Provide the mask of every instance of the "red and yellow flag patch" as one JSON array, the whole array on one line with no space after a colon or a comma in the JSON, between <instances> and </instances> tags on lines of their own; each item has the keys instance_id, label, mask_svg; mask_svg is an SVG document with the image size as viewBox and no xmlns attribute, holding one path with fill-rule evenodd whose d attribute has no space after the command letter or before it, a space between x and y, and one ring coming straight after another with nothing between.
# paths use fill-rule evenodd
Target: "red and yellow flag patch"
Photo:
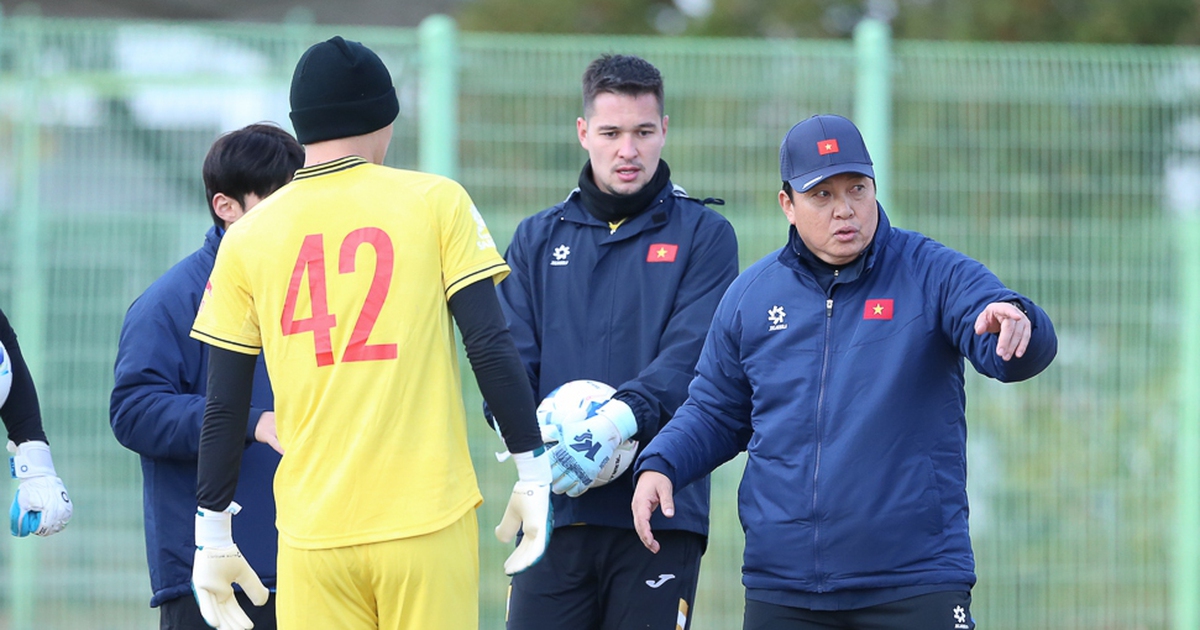
<instances>
[{"instance_id":1,"label":"red and yellow flag patch","mask_svg":"<svg viewBox=\"0 0 1200 630\"><path fill-rule=\"evenodd\" d=\"M675 244L656 243L649 246L646 262L650 263L661 262L675 262L679 246Z\"/></svg>"},{"instance_id":2,"label":"red and yellow flag patch","mask_svg":"<svg viewBox=\"0 0 1200 630\"><path fill-rule=\"evenodd\" d=\"M893 317L893 299L869 299L865 302L863 317L864 320L891 320Z\"/></svg>"},{"instance_id":3,"label":"red and yellow flag patch","mask_svg":"<svg viewBox=\"0 0 1200 630\"><path fill-rule=\"evenodd\" d=\"M818 153L823 156L825 155L839 152L838 142L837 139L826 139L818 142Z\"/></svg>"}]
</instances>

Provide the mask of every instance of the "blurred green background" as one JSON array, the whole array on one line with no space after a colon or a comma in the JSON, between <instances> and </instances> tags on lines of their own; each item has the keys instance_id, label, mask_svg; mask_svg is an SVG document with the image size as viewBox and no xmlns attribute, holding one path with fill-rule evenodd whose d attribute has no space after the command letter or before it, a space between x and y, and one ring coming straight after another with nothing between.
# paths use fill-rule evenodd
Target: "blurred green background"
<instances>
[{"instance_id":1,"label":"blurred green background","mask_svg":"<svg viewBox=\"0 0 1200 630\"><path fill-rule=\"evenodd\" d=\"M762 38L484 33L487 13L475 5L455 43L457 112L453 165L503 249L521 218L563 199L573 186L586 155L575 139L580 77L587 62L604 51L639 54L663 70L670 127L665 152L675 181L697 197L717 196L739 235L742 267L783 245L786 223L777 206L779 141L791 124L816 112L849 114L879 98L891 113L886 135L868 137L873 149L890 147L889 168L878 184L894 224L923 232L982 261L1012 287L1036 300L1053 317L1061 340L1058 359L1031 382L1004 386L968 373L971 524L980 579L972 609L981 628L1155 629L1172 627L1174 559L1180 551L1175 509L1181 400L1196 384L1180 385L1182 331L1193 328L1182 309L1176 233L1200 203L1200 49L1183 46L895 41L889 54L890 90L862 93L855 43L828 31ZM154 629L141 526L141 476L137 457L117 444L108 425L107 407L118 331L127 305L170 265L199 246L208 224L199 167L210 144L221 133L261 119L287 123L287 88L295 61L308 45L338 33L378 50L392 72L402 104L388 163L406 169L422 165L422 143L446 144L454 139L424 136L439 114L424 111L420 33L403 27L335 27L302 21L273 24L58 19L16 14L0 19L0 299L34 364L56 464L76 503L75 519L63 534L42 540L4 538L0 546L0 628L64 628ZM741 534L734 503L740 459L714 474L712 533L694 613L694 630L741 628ZM481 628L502 628L505 581L500 565L508 550L491 537L516 471L492 457L501 444L482 419L478 392L464 368L473 453L486 502L480 512L482 559ZM1187 41L1192 13L1183 12L1173 42Z\"/></svg>"}]
</instances>

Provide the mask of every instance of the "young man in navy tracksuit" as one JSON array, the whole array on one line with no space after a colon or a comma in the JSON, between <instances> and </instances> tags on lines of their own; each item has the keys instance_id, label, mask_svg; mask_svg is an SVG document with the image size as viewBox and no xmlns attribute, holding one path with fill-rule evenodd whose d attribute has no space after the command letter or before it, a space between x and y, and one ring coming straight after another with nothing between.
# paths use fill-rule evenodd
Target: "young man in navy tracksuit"
<instances>
[{"instance_id":1,"label":"young man in navy tracksuit","mask_svg":"<svg viewBox=\"0 0 1200 630\"><path fill-rule=\"evenodd\" d=\"M822 115L795 124L782 142L780 207L792 225L787 245L748 268L732 285L717 310L685 404L635 463L634 519L645 546L660 549L653 511L679 512L676 494L743 450L749 454L739 493L739 514L746 533L743 580L746 591L745 628L784 630L835 628L971 630L970 593L976 579L967 522L964 357L980 373L1007 383L1031 378L1049 366L1058 346L1050 317L1031 300L1009 289L981 263L917 233L892 227L876 199L872 163L857 127L843 117Z\"/></svg>"},{"instance_id":2,"label":"young man in navy tracksuit","mask_svg":"<svg viewBox=\"0 0 1200 630\"><path fill-rule=\"evenodd\" d=\"M171 268L131 304L120 334L110 406L110 423L119 443L140 455L144 480L145 533L152 592L150 606L159 608L162 630L208 629L191 590L198 452L207 386L207 346L188 337L225 230L261 200L290 181L304 160L303 148L287 131L273 125L255 124L221 136L210 149L203 166L203 177L213 225L207 232L203 246ZM236 520L234 526L246 557L265 584L274 590L277 546L272 482L280 457L274 427L274 399L261 356L254 376L251 417L237 490L237 501L263 507ZM262 608L244 605L258 630L275 628L274 597ZM238 601L248 602L240 591Z\"/></svg>"},{"instance_id":3,"label":"young man in navy tracksuit","mask_svg":"<svg viewBox=\"0 0 1200 630\"><path fill-rule=\"evenodd\" d=\"M633 627L664 630L688 627L708 528L709 483L704 477L680 494L676 518L654 520L669 542L657 557L643 549L633 528L629 507L634 486L628 473L603 486L594 485L596 474L616 446L630 437L648 443L682 403L716 305L737 272L737 241L729 222L670 182L669 166L660 158L667 131L661 75L653 65L638 57L604 55L588 66L583 78L584 116L577 120L578 139L589 155L576 188L562 203L521 221L505 257L513 273L499 285L500 300L538 400L569 380L590 379L607 383L618 390L588 421L560 428L565 440L552 447L554 530L544 559L512 580L507 627L511 630L615 630Z\"/></svg>"}]
</instances>

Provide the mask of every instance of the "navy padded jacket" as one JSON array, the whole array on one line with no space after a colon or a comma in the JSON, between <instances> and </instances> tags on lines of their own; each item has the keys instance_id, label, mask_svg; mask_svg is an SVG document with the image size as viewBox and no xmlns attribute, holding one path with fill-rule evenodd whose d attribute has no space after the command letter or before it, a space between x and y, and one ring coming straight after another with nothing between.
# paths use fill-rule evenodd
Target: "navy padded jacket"
<instances>
[{"instance_id":1,"label":"navy padded jacket","mask_svg":"<svg viewBox=\"0 0 1200 630\"><path fill-rule=\"evenodd\" d=\"M140 455L144 482L143 503L147 554L154 607L178 597L192 597L191 572L195 550L194 521L196 511L197 459L206 394L208 346L188 337L223 234L214 227L207 232L203 246L171 268L134 301L127 312L120 336L110 406L110 424L119 443ZM277 537L272 482L280 457L271 447L254 441L253 432L261 412L274 409L272 393L262 355L257 361L247 435L235 499L244 509L233 520L233 539L267 588L275 589Z\"/></svg>"},{"instance_id":2,"label":"navy padded jacket","mask_svg":"<svg viewBox=\"0 0 1200 630\"><path fill-rule=\"evenodd\" d=\"M683 489L744 450L749 453L738 496L739 515L746 534L743 582L749 591L783 593L784 597L751 597L786 603L799 600L815 608L824 594L911 588L937 590L936 585L972 586L976 579L968 530L964 356L980 374L1006 382L1028 379L1049 366L1058 345L1049 316L1028 299L1005 287L984 265L918 233L892 228L881 208L877 236L858 275L842 273L826 293L793 248L803 246L792 227L790 244L749 267L730 287L717 311L686 402L635 464L635 473L656 469ZM995 354L997 334L975 335L975 317L991 302L1018 300L1034 326L1026 355L1006 362Z\"/></svg>"},{"instance_id":3,"label":"navy padded jacket","mask_svg":"<svg viewBox=\"0 0 1200 630\"><path fill-rule=\"evenodd\" d=\"M737 274L737 248L734 230L725 218L668 183L647 210L629 219L614 232L584 209L577 189L564 202L521 221L505 256L513 272L497 286L502 305L538 401L564 382L592 378L638 396L644 403L638 418L651 417L648 426L639 421L639 444L644 447L683 402L716 305ZM576 499L553 494L555 527L579 523L631 529L632 474L627 472L612 483L588 491ZM655 520L656 527L708 534L709 485L706 476L677 497L676 518Z\"/></svg>"}]
</instances>

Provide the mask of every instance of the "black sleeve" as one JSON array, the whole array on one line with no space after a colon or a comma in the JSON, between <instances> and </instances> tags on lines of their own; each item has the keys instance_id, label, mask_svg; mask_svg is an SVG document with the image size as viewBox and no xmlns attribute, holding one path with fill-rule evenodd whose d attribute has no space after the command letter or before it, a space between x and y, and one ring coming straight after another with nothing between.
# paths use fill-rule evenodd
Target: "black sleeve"
<instances>
[{"instance_id":1,"label":"black sleeve","mask_svg":"<svg viewBox=\"0 0 1200 630\"><path fill-rule=\"evenodd\" d=\"M197 490L197 502L200 507L217 511L225 509L233 501L244 448L256 361L256 356L210 347L208 368L206 404L200 438Z\"/></svg>"},{"instance_id":2,"label":"black sleeve","mask_svg":"<svg viewBox=\"0 0 1200 630\"><path fill-rule=\"evenodd\" d=\"M0 409L0 418L3 422L10 440L17 444L33 440L48 442L43 428L38 397L34 383L17 341L17 336L4 313L0 310L0 340L9 355L7 361L12 372L12 380L10 392Z\"/></svg>"},{"instance_id":3,"label":"black sleeve","mask_svg":"<svg viewBox=\"0 0 1200 630\"><path fill-rule=\"evenodd\" d=\"M491 279L487 277L461 289L450 298L449 306L462 335L466 353L481 392L500 429L509 451L515 453L531 451L543 446L535 415L536 406L526 373L508 328Z\"/></svg>"}]
</instances>

